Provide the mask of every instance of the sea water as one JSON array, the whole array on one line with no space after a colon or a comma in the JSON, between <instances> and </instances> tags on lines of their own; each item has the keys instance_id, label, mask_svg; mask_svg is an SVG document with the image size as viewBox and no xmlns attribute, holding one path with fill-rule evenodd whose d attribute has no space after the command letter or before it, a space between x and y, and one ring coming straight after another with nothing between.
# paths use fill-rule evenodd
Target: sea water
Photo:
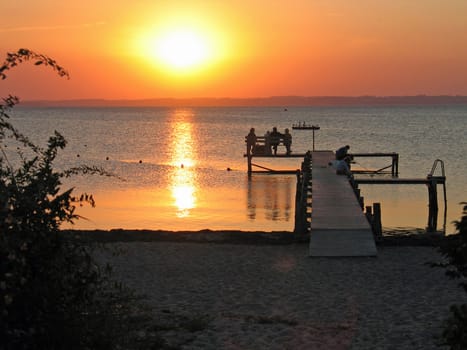
<instances>
[{"instance_id":1,"label":"sea water","mask_svg":"<svg viewBox=\"0 0 467 350\"><path fill-rule=\"evenodd\" d=\"M447 232L455 231L451 222L460 218L462 209L458 202L466 201L467 106L395 106L388 107L229 107L163 108L159 107L83 108L43 108L17 107L11 114L13 124L38 144L45 146L49 136L56 130L65 136L69 144L59 155L55 166L61 170L83 164L101 167L117 176L78 176L66 181L62 188L75 187L75 193L92 193L96 201L96 208L78 207L78 213L85 218L77 221L73 227L80 229L125 229L293 231L296 176L292 175L274 175L254 174L248 178L244 138L253 126L258 136L275 126L282 132L289 127L293 136L292 153L303 153L313 148L313 140L315 150L334 150L348 143L353 153L395 152L399 154L399 178L426 178L436 158L443 161L447 178ZM425 185L360 185L366 206L376 202L382 203L382 225L387 229L400 227L426 228L428 216L428 192ZM271 169L296 169L300 167L301 158L254 158L254 163ZM356 158L353 167L363 169L381 168L391 163L390 158ZM438 186L439 209L438 228L443 229L444 203L442 186ZM320 126L313 136L311 131L290 129L298 121Z\"/></svg>"}]
</instances>

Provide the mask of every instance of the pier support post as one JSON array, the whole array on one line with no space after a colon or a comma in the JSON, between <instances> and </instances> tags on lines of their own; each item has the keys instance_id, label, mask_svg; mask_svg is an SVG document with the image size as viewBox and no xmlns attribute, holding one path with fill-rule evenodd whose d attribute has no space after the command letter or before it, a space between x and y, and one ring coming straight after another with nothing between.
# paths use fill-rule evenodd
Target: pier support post
<instances>
[{"instance_id":1,"label":"pier support post","mask_svg":"<svg viewBox=\"0 0 467 350\"><path fill-rule=\"evenodd\" d=\"M437 183L436 179L432 178L429 177L429 181L427 185L428 186L429 208L428 222L427 229L428 232L435 232L437 228L438 209L437 190Z\"/></svg>"},{"instance_id":2,"label":"pier support post","mask_svg":"<svg viewBox=\"0 0 467 350\"><path fill-rule=\"evenodd\" d=\"M297 180L296 190L295 205L295 217L294 230L294 234L296 238L300 237L303 230L303 227L301 226L302 220L302 215L303 211L301 197L302 199L302 184L303 178L302 178L300 170L297 170L296 176Z\"/></svg>"},{"instance_id":3,"label":"pier support post","mask_svg":"<svg viewBox=\"0 0 467 350\"><path fill-rule=\"evenodd\" d=\"M369 206L366 206L365 213L365 215L371 227L373 234L374 237L376 241L380 241L382 238L382 234L381 211L381 207L380 203L373 203L373 207Z\"/></svg>"},{"instance_id":4,"label":"pier support post","mask_svg":"<svg viewBox=\"0 0 467 350\"><path fill-rule=\"evenodd\" d=\"M370 206L366 206L365 209L365 215L368 221L373 228L373 220L372 207Z\"/></svg>"},{"instance_id":5,"label":"pier support post","mask_svg":"<svg viewBox=\"0 0 467 350\"><path fill-rule=\"evenodd\" d=\"M398 169L399 157L399 153L398 155L397 153L392 155L392 160L391 173L392 177L398 177Z\"/></svg>"},{"instance_id":6,"label":"pier support post","mask_svg":"<svg viewBox=\"0 0 467 350\"><path fill-rule=\"evenodd\" d=\"M381 204L379 203L373 203L373 228L375 236L378 240L381 239L382 235L382 231L381 212Z\"/></svg>"}]
</instances>

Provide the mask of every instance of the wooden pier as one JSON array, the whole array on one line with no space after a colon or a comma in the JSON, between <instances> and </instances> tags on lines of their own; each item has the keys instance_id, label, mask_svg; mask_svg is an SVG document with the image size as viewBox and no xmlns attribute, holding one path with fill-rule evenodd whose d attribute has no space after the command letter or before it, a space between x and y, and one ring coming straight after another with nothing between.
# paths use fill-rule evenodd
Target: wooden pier
<instances>
[{"instance_id":1,"label":"wooden pier","mask_svg":"<svg viewBox=\"0 0 467 350\"><path fill-rule=\"evenodd\" d=\"M382 233L381 222L381 208L380 203L374 203L372 207L367 205L365 214L363 199L360 195L359 184L423 184L428 187L429 203L429 210L427 231L436 232L438 212L438 204L437 185L442 183L444 190L445 221L447 203L445 182L444 163L438 158L434 163L431 171L426 178L410 178L404 179L398 178L399 172L399 154L394 152L386 153L353 153L351 157L388 157L392 160L390 164L378 169L353 170L349 176L336 174L336 170L332 164L335 159L335 153L331 151L309 151L305 153L283 153L271 154L271 148L266 142L265 137L258 137L256 145L252 150L247 147L247 151L244 155L248 162L248 175L255 173L280 174L296 174L297 180L294 234L297 240L309 239L309 255L313 257L372 256L377 256L375 240L381 238ZM254 157L263 158L304 158L301 168L294 170L279 170L266 167L252 162ZM355 178L353 174L391 175L391 178ZM438 177L435 172L440 164L442 174Z\"/></svg>"},{"instance_id":2,"label":"wooden pier","mask_svg":"<svg viewBox=\"0 0 467 350\"><path fill-rule=\"evenodd\" d=\"M377 252L371 227L351 186L346 175L337 175L335 169L328 164L334 159L334 153L330 151L314 151L312 155L312 199L311 230L309 248L309 256L316 257L359 256L376 256Z\"/></svg>"}]
</instances>

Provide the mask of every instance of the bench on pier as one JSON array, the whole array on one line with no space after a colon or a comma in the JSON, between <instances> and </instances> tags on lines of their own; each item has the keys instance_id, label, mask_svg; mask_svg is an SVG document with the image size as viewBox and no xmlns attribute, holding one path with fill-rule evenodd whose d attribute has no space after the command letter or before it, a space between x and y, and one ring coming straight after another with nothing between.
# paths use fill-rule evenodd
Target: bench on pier
<instances>
[{"instance_id":1,"label":"bench on pier","mask_svg":"<svg viewBox=\"0 0 467 350\"><path fill-rule=\"evenodd\" d=\"M272 149L273 145L277 143L277 147L282 146L286 149L284 141L284 137L273 137L269 140L267 140L265 136L257 136L257 141L252 151L252 156L272 156L274 155ZM248 156L248 150L247 148L247 152L244 156ZM246 137L245 138L245 142L247 142ZM287 155L285 152L283 155ZM289 157L292 154L288 154Z\"/></svg>"}]
</instances>

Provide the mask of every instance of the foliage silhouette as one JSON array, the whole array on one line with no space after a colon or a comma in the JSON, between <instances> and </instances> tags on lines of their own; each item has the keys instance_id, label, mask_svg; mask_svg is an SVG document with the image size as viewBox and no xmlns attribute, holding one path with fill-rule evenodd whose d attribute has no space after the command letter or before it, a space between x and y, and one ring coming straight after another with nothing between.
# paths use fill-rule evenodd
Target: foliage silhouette
<instances>
[{"instance_id":1,"label":"foliage silhouette","mask_svg":"<svg viewBox=\"0 0 467 350\"><path fill-rule=\"evenodd\" d=\"M20 101L17 97L9 95L0 106L0 340L0 350L15 349L92 349L137 348L140 344L134 336L145 315L138 308L137 298L120 284L112 280L109 266L101 266L94 261L92 247L78 237L60 230L62 223L73 223L81 217L75 212L77 204L88 203L93 206L95 201L92 195L84 194L74 197L73 188L62 190L62 179L78 174L90 174L111 175L102 169L85 165L61 171L55 169L54 162L60 151L66 147L66 139L56 131L49 139L44 149L32 142L11 123L9 112ZM52 68L58 75L68 78L68 73L51 58L26 49L21 49L14 53L8 53L6 61L0 67L0 77L5 80L9 70L26 61L34 61L36 65L44 65Z\"/></svg>"},{"instance_id":2,"label":"foliage silhouette","mask_svg":"<svg viewBox=\"0 0 467 350\"><path fill-rule=\"evenodd\" d=\"M446 268L446 273L449 277L461 280L459 284L467 294L467 202L462 202L463 208L462 218L454 223L457 231L455 236L451 237L447 244L442 245L439 249L446 261L434 265ZM450 349L455 350L467 349L467 304L461 304L450 306L450 316L445 322L444 329L442 335L443 341L443 345L447 345Z\"/></svg>"}]
</instances>

